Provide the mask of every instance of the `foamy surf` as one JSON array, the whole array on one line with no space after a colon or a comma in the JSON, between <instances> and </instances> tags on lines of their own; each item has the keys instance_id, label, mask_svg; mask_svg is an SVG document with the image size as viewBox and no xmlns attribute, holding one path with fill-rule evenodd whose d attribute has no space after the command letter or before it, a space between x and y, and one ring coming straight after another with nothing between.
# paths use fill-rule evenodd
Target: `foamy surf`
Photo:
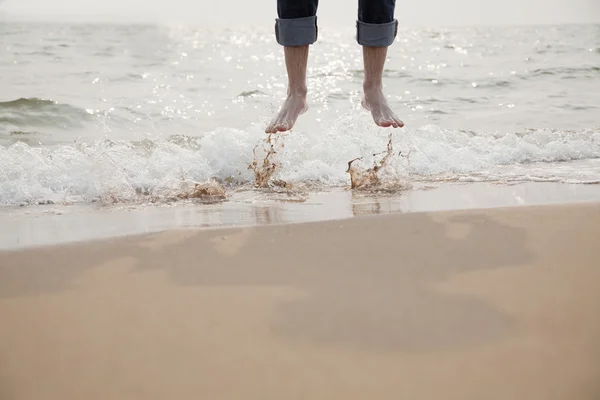
<instances>
[{"instance_id":1,"label":"foamy surf","mask_svg":"<svg viewBox=\"0 0 600 400\"><path fill-rule=\"evenodd\" d=\"M348 162L361 156L362 168L370 168L387 148L390 131L395 154L386 161L386 176L401 182L422 181L547 181L577 183L600 183L600 129L561 131L541 129L521 132L489 133L443 129L434 125L396 130L374 130L367 118L349 116L340 119L326 129L303 132L294 131L276 138L282 145L270 159L276 166L267 180L294 186L309 185L325 188L351 185ZM260 125L243 130L222 128L197 136L174 136L167 139L146 139L138 141L117 141L103 140L50 147L36 147L20 142L0 148L0 204L8 206L46 203L135 202L151 199L155 201L177 199L182 187L217 183L228 190L246 186L250 189L256 182L255 170L249 167L256 161L262 164L261 152L254 159L254 150L267 139Z\"/></svg>"}]
</instances>

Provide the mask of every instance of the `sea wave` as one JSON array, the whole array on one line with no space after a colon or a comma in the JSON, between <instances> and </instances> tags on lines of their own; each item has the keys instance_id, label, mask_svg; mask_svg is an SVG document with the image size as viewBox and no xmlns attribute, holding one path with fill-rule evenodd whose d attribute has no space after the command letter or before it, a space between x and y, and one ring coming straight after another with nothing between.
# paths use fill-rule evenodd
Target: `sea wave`
<instances>
[{"instance_id":1,"label":"sea wave","mask_svg":"<svg viewBox=\"0 0 600 400\"><path fill-rule=\"evenodd\" d=\"M537 68L530 71L529 70L529 74L524 76L525 79L531 77L554 76L571 76L579 78L592 78L597 79L600 75L600 67L594 66L582 66L580 67L553 67Z\"/></svg>"},{"instance_id":2,"label":"sea wave","mask_svg":"<svg viewBox=\"0 0 600 400\"><path fill-rule=\"evenodd\" d=\"M183 180L199 182L215 179L233 186L251 185L255 175L247 168L253 161L253 152L258 143L257 157L260 163L266 136L259 125L242 130L223 128L196 137L180 135L166 138L131 141L102 140L49 147L33 147L21 142L0 148L0 204L8 206L46 203L85 203L110 199L126 202L139 200L141 194L156 194L175 187ZM392 140L396 157L387 165L393 174L408 180L547 180L584 183L600 180L590 168L590 174L564 173L564 163L576 160L594 160L600 158L600 129L569 131L541 129L518 132L490 133L444 129L432 125L414 129L404 129L393 132ZM365 156L364 164L372 163L372 155L385 151L390 131L382 130L374 134L368 124L351 116L341 119L327 130L278 135L278 143L283 144L272 160L279 165L273 179L294 184L309 183L323 187L349 186L348 161Z\"/></svg>"},{"instance_id":3,"label":"sea wave","mask_svg":"<svg viewBox=\"0 0 600 400\"><path fill-rule=\"evenodd\" d=\"M67 104L60 103L50 100L38 98L20 98L12 101L0 102L0 131L3 130L11 131L16 129L25 130L35 127L57 127L64 128L81 127L85 121L89 120L91 116L86 110Z\"/></svg>"}]
</instances>

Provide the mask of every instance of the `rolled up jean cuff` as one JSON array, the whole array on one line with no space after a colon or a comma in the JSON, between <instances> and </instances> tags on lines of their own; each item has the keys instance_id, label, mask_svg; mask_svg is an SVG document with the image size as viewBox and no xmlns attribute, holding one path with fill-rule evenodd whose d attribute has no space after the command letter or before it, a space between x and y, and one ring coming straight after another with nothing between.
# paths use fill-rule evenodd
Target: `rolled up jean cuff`
<instances>
[{"instance_id":1,"label":"rolled up jean cuff","mask_svg":"<svg viewBox=\"0 0 600 400\"><path fill-rule=\"evenodd\" d=\"M396 19L393 21L388 23L378 24L373 24L357 21L357 41L360 45L372 47L386 47L392 44L397 34L398 22Z\"/></svg>"},{"instance_id":2,"label":"rolled up jean cuff","mask_svg":"<svg viewBox=\"0 0 600 400\"><path fill-rule=\"evenodd\" d=\"M287 46L301 46L313 44L318 39L317 16L310 16L310 17L286 19L276 18L275 31L277 41L280 45Z\"/></svg>"}]
</instances>

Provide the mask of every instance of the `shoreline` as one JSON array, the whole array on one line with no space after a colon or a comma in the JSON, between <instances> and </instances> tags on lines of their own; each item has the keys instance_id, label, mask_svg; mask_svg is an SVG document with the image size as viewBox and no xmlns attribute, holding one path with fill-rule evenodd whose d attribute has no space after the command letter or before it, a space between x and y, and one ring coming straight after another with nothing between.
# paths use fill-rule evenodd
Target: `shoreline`
<instances>
[{"instance_id":1,"label":"shoreline","mask_svg":"<svg viewBox=\"0 0 600 400\"><path fill-rule=\"evenodd\" d=\"M0 250L14 250L104 239L133 236L179 229L216 229L236 227L279 225L334 220L345 220L364 215L498 208L534 205L578 204L600 202L600 185L590 185L555 183L522 183L506 185L471 183L416 184L414 188L398 194L380 194L364 193L347 189L335 189L301 194L295 197L282 194L255 191L234 192L226 202L212 204L189 204L181 203L157 205L144 205L124 204L109 206L76 205L70 206L36 206L13 209L0 215L0 224L5 228L0 231Z\"/></svg>"}]
</instances>

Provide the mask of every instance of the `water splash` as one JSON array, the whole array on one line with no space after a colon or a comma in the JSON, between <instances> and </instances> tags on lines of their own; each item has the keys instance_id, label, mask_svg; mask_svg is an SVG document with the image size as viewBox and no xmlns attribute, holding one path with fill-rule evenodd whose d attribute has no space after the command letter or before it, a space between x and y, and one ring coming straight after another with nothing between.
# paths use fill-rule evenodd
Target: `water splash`
<instances>
[{"instance_id":1,"label":"water splash","mask_svg":"<svg viewBox=\"0 0 600 400\"><path fill-rule=\"evenodd\" d=\"M284 146L283 143L278 143L279 139L285 135L279 134L268 134L267 138L264 141L262 150L265 154L262 162L259 162L257 158L257 149L261 144L262 140L253 148L253 163L247 167L248 169L253 171L255 181L254 186L257 188L264 188L269 187L269 183L272 177L281 165L281 164L272 160L277 153L276 146L282 150ZM286 183L284 181L278 180L276 186L285 187Z\"/></svg>"},{"instance_id":2,"label":"water splash","mask_svg":"<svg viewBox=\"0 0 600 400\"><path fill-rule=\"evenodd\" d=\"M205 204L218 203L227 200L227 195L223 186L214 180L210 180L205 182L196 182L192 180L181 180L174 188L163 190L162 193L156 193L151 197L151 201L155 203L164 201L171 202L182 200L193 200Z\"/></svg>"},{"instance_id":3,"label":"water splash","mask_svg":"<svg viewBox=\"0 0 600 400\"><path fill-rule=\"evenodd\" d=\"M348 168L346 172L350 174L351 186L352 189L374 192L382 191L389 192L396 192L409 189L413 186L408 181L400 178L394 173L390 174L387 170L391 163L392 158L396 155L393 149L392 134L389 134L388 139L387 148L385 152L374 154L373 157L377 157L383 154L383 157L378 162L374 162L373 166L369 168L361 167L357 161L361 161L364 157L356 158L348 162ZM397 157L403 157L402 152L398 152ZM405 156L408 159L410 153Z\"/></svg>"},{"instance_id":4,"label":"water splash","mask_svg":"<svg viewBox=\"0 0 600 400\"><path fill-rule=\"evenodd\" d=\"M273 179L275 174L281 169L282 165L281 160L275 160L276 157L284 147L283 139L287 134L276 133L278 134L268 134L267 139L261 139L257 145L253 148L253 163L247 167L254 172L254 187L264 194L268 195L270 199L285 202L305 202L308 197L310 189L310 185L303 184L302 182L293 184L282 179ZM262 156L257 156L257 150L262 143ZM262 157L262 161L258 160Z\"/></svg>"}]
</instances>

